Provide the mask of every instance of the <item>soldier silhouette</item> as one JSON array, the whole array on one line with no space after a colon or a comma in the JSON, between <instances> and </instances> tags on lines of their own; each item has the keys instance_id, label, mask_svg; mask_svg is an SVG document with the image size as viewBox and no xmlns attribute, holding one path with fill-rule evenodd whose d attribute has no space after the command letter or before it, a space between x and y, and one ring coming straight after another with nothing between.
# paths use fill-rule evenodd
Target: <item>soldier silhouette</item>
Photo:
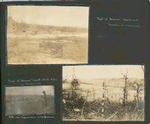
<instances>
[{"instance_id":1,"label":"soldier silhouette","mask_svg":"<svg viewBox=\"0 0 150 124\"><path fill-rule=\"evenodd\" d=\"M44 104L46 108L47 106L47 96L45 92L46 91L43 91L44 97Z\"/></svg>"}]
</instances>

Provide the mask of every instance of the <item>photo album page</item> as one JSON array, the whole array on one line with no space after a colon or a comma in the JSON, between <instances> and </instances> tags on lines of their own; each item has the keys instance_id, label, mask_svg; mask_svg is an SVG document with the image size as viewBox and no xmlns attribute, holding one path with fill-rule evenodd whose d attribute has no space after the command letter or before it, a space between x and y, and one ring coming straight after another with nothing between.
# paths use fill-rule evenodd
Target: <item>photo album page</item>
<instances>
[{"instance_id":1,"label":"photo album page","mask_svg":"<svg viewBox=\"0 0 150 124\"><path fill-rule=\"evenodd\" d=\"M2 80L1 84L2 90L2 124L27 124L74 123L146 123L150 122L149 115L149 88L149 63L148 59L149 43L149 2L145 0L133 1L135 0L87 0L52 0L24 0L1 0L1 44Z\"/></svg>"}]
</instances>

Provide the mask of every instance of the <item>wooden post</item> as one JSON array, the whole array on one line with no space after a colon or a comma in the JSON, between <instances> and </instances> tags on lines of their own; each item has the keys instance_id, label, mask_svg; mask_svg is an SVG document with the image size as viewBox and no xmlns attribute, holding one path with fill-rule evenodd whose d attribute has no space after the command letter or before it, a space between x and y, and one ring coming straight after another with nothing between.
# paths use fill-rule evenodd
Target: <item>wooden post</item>
<instances>
[{"instance_id":1,"label":"wooden post","mask_svg":"<svg viewBox=\"0 0 150 124\"><path fill-rule=\"evenodd\" d=\"M127 105L126 107L126 122L128 118L127 115Z\"/></svg>"},{"instance_id":2,"label":"wooden post","mask_svg":"<svg viewBox=\"0 0 150 124\"><path fill-rule=\"evenodd\" d=\"M104 118L104 103L105 105L104 101L105 97L104 92L105 94L104 82L103 83L103 92L102 105L102 118Z\"/></svg>"}]
</instances>

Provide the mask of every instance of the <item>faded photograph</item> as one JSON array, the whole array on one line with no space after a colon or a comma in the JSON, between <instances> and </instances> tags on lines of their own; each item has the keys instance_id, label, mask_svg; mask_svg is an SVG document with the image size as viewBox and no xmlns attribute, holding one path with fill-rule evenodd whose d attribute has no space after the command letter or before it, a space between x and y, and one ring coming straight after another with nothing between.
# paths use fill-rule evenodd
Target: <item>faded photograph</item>
<instances>
[{"instance_id":1,"label":"faded photograph","mask_svg":"<svg viewBox=\"0 0 150 124\"><path fill-rule=\"evenodd\" d=\"M145 102L144 89L145 85L144 80L144 65L82 65L80 66L63 66L63 82L62 86L63 90L62 109L62 117L63 121L144 121L145 115L144 100Z\"/></svg>"},{"instance_id":2,"label":"faded photograph","mask_svg":"<svg viewBox=\"0 0 150 124\"><path fill-rule=\"evenodd\" d=\"M18 86L14 87L6 87L6 111L6 115L33 115L50 114L54 114L54 86Z\"/></svg>"},{"instance_id":3,"label":"faded photograph","mask_svg":"<svg viewBox=\"0 0 150 124\"><path fill-rule=\"evenodd\" d=\"M88 64L88 34L89 12L89 7L79 6L7 6L7 60L7 64L84 64Z\"/></svg>"}]
</instances>

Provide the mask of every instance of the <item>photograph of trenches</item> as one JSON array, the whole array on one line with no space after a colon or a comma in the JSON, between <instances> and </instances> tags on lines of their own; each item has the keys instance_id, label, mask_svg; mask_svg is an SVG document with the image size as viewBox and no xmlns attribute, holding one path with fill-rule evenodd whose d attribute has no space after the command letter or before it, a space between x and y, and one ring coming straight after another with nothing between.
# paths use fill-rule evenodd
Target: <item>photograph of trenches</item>
<instances>
[{"instance_id":1,"label":"photograph of trenches","mask_svg":"<svg viewBox=\"0 0 150 124\"><path fill-rule=\"evenodd\" d=\"M20 6L7 6L7 60L7 64L65 64L88 64L88 34L89 12L89 7L79 6L24 6L18 5Z\"/></svg>"},{"instance_id":2,"label":"photograph of trenches","mask_svg":"<svg viewBox=\"0 0 150 124\"><path fill-rule=\"evenodd\" d=\"M54 96L54 86L19 86L15 87L6 87L6 96L5 100L6 104L6 112L5 110L6 115L36 115L49 114L53 114L55 113Z\"/></svg>"},{"instance_id":3,"label":"photograph of trenches","mask_svg":"<svg viewBox=\"0 0 150 124\"><path fill-rule=\"evenodd\" d=\"M63 94L62 105L62 120L65 121L144 121L145 115L145 109L144 105L145 97L144 89L145 85L144 80L144 65L82 65L80 66L63 66L63 79L62 90Z\"/></svg>"}]
</instances>

